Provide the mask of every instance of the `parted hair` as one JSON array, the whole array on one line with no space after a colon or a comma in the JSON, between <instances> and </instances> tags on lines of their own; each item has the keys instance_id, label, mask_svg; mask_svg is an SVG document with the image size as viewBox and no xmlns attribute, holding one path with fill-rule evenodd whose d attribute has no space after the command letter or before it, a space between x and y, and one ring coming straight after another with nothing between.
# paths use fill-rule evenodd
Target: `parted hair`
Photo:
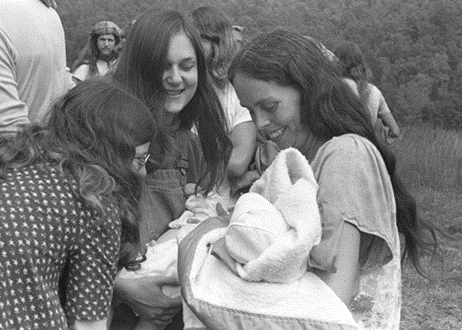
<instances>
[{"instance_id":1,"label":"parted hair","mask_svg":"<svg viewBox=\"0 0 462 330\"><path fill-rule=\"evenodd\" d=\"M229 70L230 81L238 72L259 80L275 82L283 86L292 86L298 89L301 95L301 121L314 135L322 139L328 139L348 133L353 133L369 139L378 149L386 165L393 187L397 209L397 224L399 232L404 235L406 244L404 250L403 259L408 258L419 273L424 275L420 262L421 255L426 251L435 251L437 247L436 229L432 225L418 216L415 200L404 185L396 172L396 159L391 150L376 138L373 127L361 102L354 94L347 84L343 83L338 68L326 58L315 43L295 31L283 29L277 29L269 33L258 36L244 47L234 59Z\"/></svg>"},{"instance_id":2,"label":"parted hair","mask_svg":"<svg viewBox=\"0 0 462 330\"><path fill-rule=\"evenodd\" d=\"M206 60L199 33L187 16L177 11L171 10L157 10L153 9L140 17L135 23L128 34L118 66L112 77L124 86L132 93L144 101L149 107L161 126L163 122L162 117L165 110L162 104L165 97L163 82L163 74L167 65L167 56L171 38L179 33L184 32L192 43L196 54L198 78L197 89L192 98L179 114L179 129L191 129L193 125L197 127L198 134L207 167L200 180L201 187L207 192L213 189L222 178L230 155L231 143L226 132L226 123L224 111L208 74ZM167 133L164 128L165 134L158 134L157 143L166 148L171 148L168 143Z\"/></svg>"},{"instance_id":3,"label":"parted hair","mask_svg":"<svg viewBox=\"0 0 462 330\"><path fill-rule=\"evenodd\" d=\"M45 125L32 124L27 126L13 138L2 138L0 142L0 175L12 168L19 168L33 164L47 162L56 163L60 170L74 177L77 183L76 195L84 199L86 203L100 214L104 214L105 210L102 202L108 200L117 204L121 218L121 248L119 258L119 266L135 269L139 266L139 256L145 249L140 246L139 227L140 220L139 203L141 196L141 181L139 175L133 171L133 162L136 147L151 141L156 132L156 122L145 104L116 84L102 79L84 81L71 90L52 107Z\"/></svg>"}]
</instances>

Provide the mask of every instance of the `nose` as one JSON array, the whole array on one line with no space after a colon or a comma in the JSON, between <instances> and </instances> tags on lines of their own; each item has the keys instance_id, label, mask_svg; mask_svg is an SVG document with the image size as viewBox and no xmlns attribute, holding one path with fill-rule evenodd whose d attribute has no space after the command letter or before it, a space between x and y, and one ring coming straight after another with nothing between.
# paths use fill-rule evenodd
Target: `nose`
<instances>
[{"instance_id":1,"label":"nose","mask_svg":"<svg viewBox=\"0 0 462 330\"><path fill-rule=\"evenodd\" d=\"M256 109L255 110L253 114L253 120L255 124L257 129L260 130L270 123L269 117L267 113L263 111Z\"/></svg>"},{"instance_id":2,"label":"nose","mask_svg":"<svg viewBox=\"0 0 462 330\"><path fill-rule=\"evenodd\" d=\"M166 78L167 83L172 84L174 85L179 84L182 82L182 79L179 68L172 66L170 69L165 72Z\"/></svg>"}]
</instances>

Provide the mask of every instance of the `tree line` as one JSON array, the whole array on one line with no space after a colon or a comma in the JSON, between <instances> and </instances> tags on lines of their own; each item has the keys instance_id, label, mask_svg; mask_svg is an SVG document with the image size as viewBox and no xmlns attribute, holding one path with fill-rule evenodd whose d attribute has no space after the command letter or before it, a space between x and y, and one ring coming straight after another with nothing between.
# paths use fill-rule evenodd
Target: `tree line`
<instances>
[{"instance_id":1,"label":"tree line","mask_svg":"<svg viewBox=\"0 0 462 330\"><path fill-rule=\"evenodd\" d=\"M220 6L238 24L245 27L246 36L250 38L256 34L281 26L296 29L302 33L316 38L332 51L342 40L353 41L359 44L372 70L374 83L381 89L395 117L402 123L421 121L431 122L436 126L453 129L462 129L462 0L257 0L74 0L60 2L58 8L65 30L67 42L68 65L75 59L79 50L85 43L91 27L100 20L112 20L122 28L132 20L148 10L171 8L188 12L201 5Z\"/></svg>"}]
</instances>

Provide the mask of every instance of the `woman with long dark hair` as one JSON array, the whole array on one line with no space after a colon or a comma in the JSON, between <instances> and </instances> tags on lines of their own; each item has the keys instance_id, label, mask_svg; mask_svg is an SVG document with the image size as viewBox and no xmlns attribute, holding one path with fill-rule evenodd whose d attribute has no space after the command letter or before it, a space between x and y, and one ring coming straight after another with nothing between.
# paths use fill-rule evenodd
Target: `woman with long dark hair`
<instances>
[{"instance_id":1,"label":"woman with long dark hair","mask_svg":"<svg viewBox=\"0 0 462 330\"><path fill-rule=\"evenodd\" d=\"M139 17L129 32L113 79L144 101L150 108L160 127L161 133L152 141L150 152L152 156L147 164L147 177L148 197L143 203L145 215L142 230L142 242L147 243L156 239L168 229L168 224L179 217L185 209L186 198L183 188L188 182L197 184L196 192L200 192L206 195L217 187L225 175L231 147L227 133L224 113L207 71L206 60L198 31L186 16L176 11L152 10ZM169 324L181 308L181 300L168 297L163 294L161 288L165 283L178 285L177 281L159 276L129 279L120 278L116 279L115 296L143 319L149 320L160 328ZM197 136L190 131L194 125L197 129Z\"/></svg>"},{"instance_id":2,"label":"woman with long dark hair","mask_svg":"<svg viewBox=\"0 0 462 330\"><path fill-rule=\"evenodd\" d=\"M258 37L246 45L233 61L229 71L230 77L242 105L248 108L260 133L277 144L281 150L291 147L298 149L310 163L319 187L317 198L323 228L321 243L311 250L308 270L316 273L349 308L359 326L366 329L399 329L401 301L401 260L408 260L422 273L420 261L424 252L437 248L434 226L418 217L415 201L396 173L396 161L392 151L376 137L371 120L363 105L315 43L296 32L279 29ZM196 301L188 283L192 257L195 245L205 232L217 227L227 226L224 218L214 218L204 222L185 238L180 245L179 272L185 299L196 313ZM236 328L245 328L255 316L218 308L214 310L214 320L226 319L231 313L236 323ZM210 323L204 315L198 315L207 327ZM287 318L288 329L292 321L295 329L298 323ZM400 233L404 244L400 245ZM270 318L265 320L268 324L272 322Z\"/></svg>"}]
</instances>

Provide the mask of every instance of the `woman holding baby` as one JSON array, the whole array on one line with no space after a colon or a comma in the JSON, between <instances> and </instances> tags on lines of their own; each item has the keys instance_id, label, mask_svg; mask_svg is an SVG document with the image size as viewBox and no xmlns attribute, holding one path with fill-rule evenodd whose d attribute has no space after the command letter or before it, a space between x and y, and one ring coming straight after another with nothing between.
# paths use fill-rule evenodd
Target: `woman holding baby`
<instances>
[{"instance_id":1,"label":"woman holding baby","mask_svg":"<svg viewBox=\"0 0 462 330\"><path fill-rule=\"evenodd\" d=\"M362 104L342 81L340 75L315 44L298 33L279 29L259 36L244 47L231 64L229 77L243 106L249 110L259 132L282 150L293 147L306 157L313 171L318 188L316 197L322 224L322 237L319 244L312 248L307 261L307 271L314 272L340 299L348 308L360 329L399 329L401 301L401 258L408 260L422 274L420 259L428 247L434 248L437 244L433 226L417 217L415 201L401 181L396 172L396 161L392 152L375 136L373 127ZM179 273L185 299L208 329L216 328L216 324L206 315L201 315L194 297L189 290L191 267L195 249L201 237L211 231L228 225L229 217L217 217L205 221L183 240L180 246ZM253 316L239 311L235 319L236 327L249 328L248 322ZM400 233L404 244L400 245Z\"/></svg>"}]
</instances>

